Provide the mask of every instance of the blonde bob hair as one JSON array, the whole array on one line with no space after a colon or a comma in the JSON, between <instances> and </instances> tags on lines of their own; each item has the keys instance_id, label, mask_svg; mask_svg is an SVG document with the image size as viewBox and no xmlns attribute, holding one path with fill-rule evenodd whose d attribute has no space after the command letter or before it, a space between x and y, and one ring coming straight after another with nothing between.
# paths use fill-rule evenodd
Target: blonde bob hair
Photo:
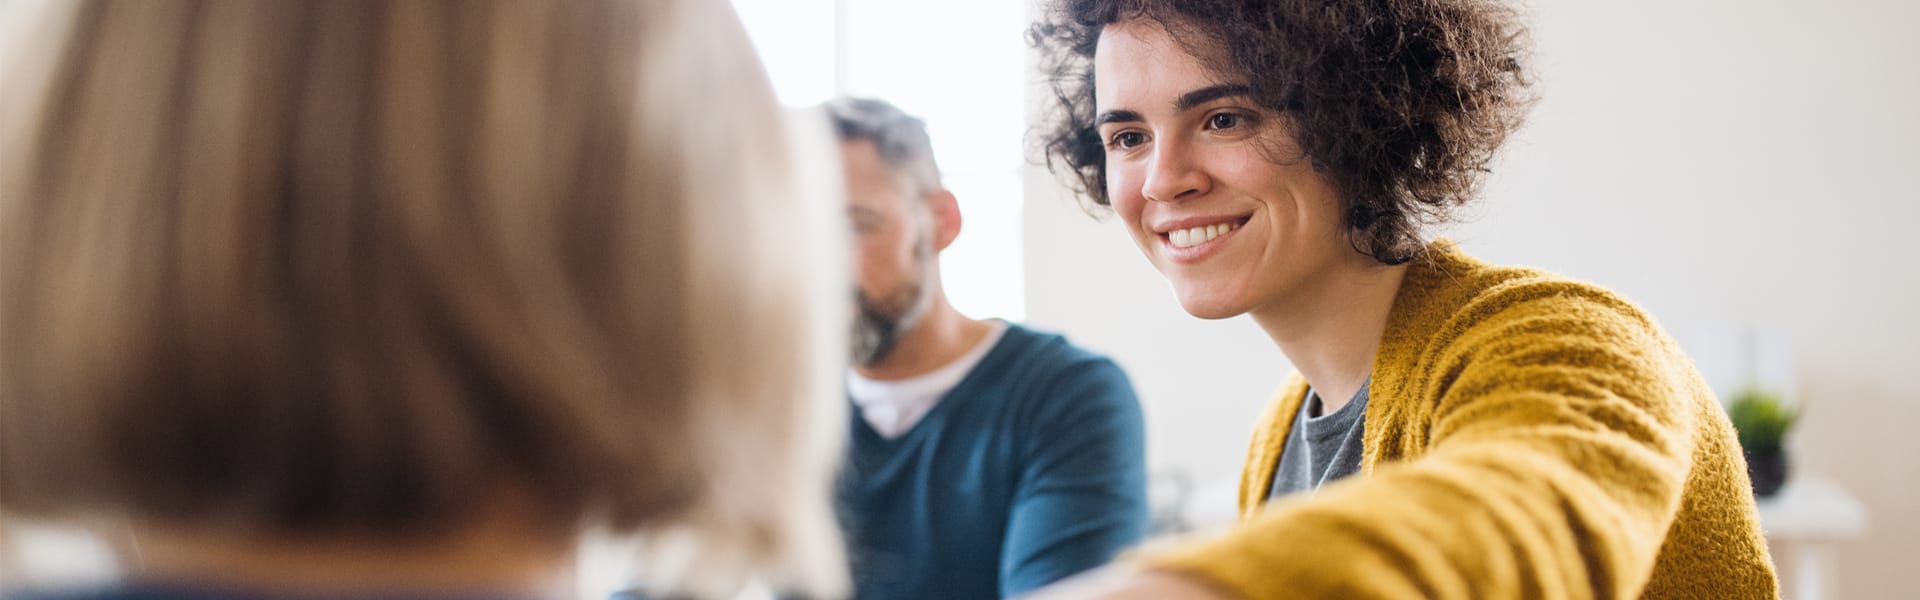
<instances>
[{"instance_id":1,"label":"blonde bob hair","mask_svg":"<svg viewBox=\"0 0 1920 600\"><path fill-rule=\"evenodd\" d=\"M825 196L805 185L768 83L727 3L690 0L319 2L94 0L46 3L0 58L0 314L0 506L16 519L122 518L170 527L296 536L338 533L401 537L453 532L478 504L505 487L527 496L559 533L693 531L700 543L706 590L752 575L791 589L832 596L846 584L827 490L843 425L834 364L845 354L842 261Z\"/></svg>"}]
</instances>

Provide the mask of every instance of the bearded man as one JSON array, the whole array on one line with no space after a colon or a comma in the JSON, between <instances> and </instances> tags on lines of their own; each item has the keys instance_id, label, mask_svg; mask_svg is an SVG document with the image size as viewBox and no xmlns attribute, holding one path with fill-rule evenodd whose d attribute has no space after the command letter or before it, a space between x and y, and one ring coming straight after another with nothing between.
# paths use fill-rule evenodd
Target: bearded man
<instances>
[{"instance_id":1,"label":"bearded man","mask_svg":"<svg viewBox=\"0 0 1920 600\"><path fill-rule=\"evenodd\" d=\"M852 410L848 462L840 498L848 533L858 599L1011 597L1105 563L1145 534L1148 519L1142 414L1126 373L1108 359L1072 345L1064 338L999 320L969 318L950 305L942 287L938 257L960 234L961 218L955 196L942 185L924 123L886 102L843 98L826 104L842 145L858 287L852 363L847 382Z\"/></svg>"}]
</instances>

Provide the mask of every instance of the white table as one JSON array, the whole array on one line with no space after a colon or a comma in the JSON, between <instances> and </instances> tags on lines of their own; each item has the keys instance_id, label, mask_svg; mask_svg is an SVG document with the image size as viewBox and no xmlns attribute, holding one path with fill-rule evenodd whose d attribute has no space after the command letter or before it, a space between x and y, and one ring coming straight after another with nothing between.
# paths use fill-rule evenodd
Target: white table
<instances>
[{"instance_id":1,"label":"white table","mask_svg":"<svg viewBox=\"0 0 1920 600\"><path fill-rule=\"evenodd\" d=\"M1792 476L1782 490L1773 497L1760 500L1758 504L1762 527L1783 577L1790 575L1794 588L1785 597L1791 600L1820 600L1829 596L1834 547L1839 543L1858 538L1865 532L1868 517L1862 504L1837 483L1814 476ZM1791 549L1792 560L1782 564L1782 549Z\"/></svg>"}]
</instances>

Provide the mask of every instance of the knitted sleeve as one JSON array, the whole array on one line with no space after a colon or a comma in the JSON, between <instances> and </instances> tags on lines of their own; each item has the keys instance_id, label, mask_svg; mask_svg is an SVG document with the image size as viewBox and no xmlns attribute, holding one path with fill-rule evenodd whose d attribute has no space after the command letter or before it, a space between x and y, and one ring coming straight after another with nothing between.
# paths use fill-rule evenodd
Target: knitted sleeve
<instances>
[{"instance_id":1,"label":"knitted sleeve","mask_svg":"<svg viewBox=\"0 0 1920 600\"><path fill-rule=\"evenodd\" d=\"M1311 597L1366 598L1626 598L1640 595L1680 503L1696 426L1688 395L1700 392L1684 357L1639 311L1609 295L1569 288L1510 304L1470 307L1468 316L1449 322L1408 379L1420 400L1406 417L1427 434L1417 458L1379 465L1369 477L1356 477L1324 488L1313 496L1270 504L1222 537L1190 543L1142 557L1148 565L1195 574L1250 598Z\"/></svg>"}]
</instances>

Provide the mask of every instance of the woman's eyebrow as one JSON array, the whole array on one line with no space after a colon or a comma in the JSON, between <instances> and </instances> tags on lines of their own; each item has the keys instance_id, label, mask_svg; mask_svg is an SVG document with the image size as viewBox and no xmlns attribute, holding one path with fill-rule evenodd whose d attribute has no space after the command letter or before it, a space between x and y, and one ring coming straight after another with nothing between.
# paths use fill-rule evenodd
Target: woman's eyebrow
<instances>
[{"instance_id":1,"label":"woman's eyebrow","mask_svg":"<svg viewBox=\"0 0 1920 600\"><path fill-rule=\"evenodd\" d=\"M1183 112L1203 104L1224 98L1239 96L1249 96L1253 93L1251 87L1245 84L1229 83L1209 86L1183 94L1175 102L1176 111ZM1111 110L1099 114L1094 121L1095 127L1111 123L1138 122L1143 120L1139 113L1129 110Z\"/></svg>"},{"instance_id":2,"label":"woman's eyebrow","mask_svg":"<svg viewBox=\"0 0 1920 600\"><path fill-rule=\"evenodd\" d=\"M1100 114L1095 120L1095 126L1104 125L1109 123L1128 122L1139 122L1143 120L1139 113L1129 110L1111 110Z\"/></svg>"},{"instance_id":3,"label":"woman's eyebrow","mask_svg":"<svg viewBox=\"0 0 1920 600\"><path fill-rule=\"evenodd\" d=\"M1214 85L1188 92L1177 99L1174 106L1178 111L1183 112L1206 103L1224 98L1239 96L1249 96L1253 93L1251 87L1245 84L1232 83Z\"/></svg>"}]
</instances>

